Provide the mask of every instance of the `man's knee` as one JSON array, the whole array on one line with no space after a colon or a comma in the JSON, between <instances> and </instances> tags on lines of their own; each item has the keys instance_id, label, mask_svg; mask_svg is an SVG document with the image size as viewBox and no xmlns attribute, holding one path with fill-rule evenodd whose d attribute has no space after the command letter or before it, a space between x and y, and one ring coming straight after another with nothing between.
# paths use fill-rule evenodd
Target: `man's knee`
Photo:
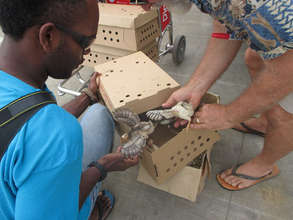
<instances>
[{"instance_id":1,"label":"man's knee","mask_svg":"<svg viewBox=\"0 0 293 220\"><path fill-rule=\"evenodd\" d=\"M248 48L245 53L245 62L247 66L250 71L248 72L253 73L251 72L255 73L258 72L263 68L265 67L264 60L263 62L262 58L257 54L258 53L250 48Z\"/></svg>"},{"instance_id":2,"label":"man's knee","mask_svg":"<svg viewBox=\"0 0 293 220\"><path fill-rule=\"evenodd\" d=\"M274 107L266 112L265 115L268 121L270 126L274 127L278 127L286 125L292 125L293 127L293 114L289 113L282 108L282 107L278 105Z\"/></svg>"},{"instance_id":3,"label":"man's knee","mask_svg":"<svg viewBox=\"0 0 293 220\"><path fill-rule=\"evenodd\" d=\"M104 127L108 127L114 129L114 122L110 113L107 108L103 105L97 103L89 107L81 120L81 124L87 123L98 127L102 126Z\"/></svg>"}]
</instances>

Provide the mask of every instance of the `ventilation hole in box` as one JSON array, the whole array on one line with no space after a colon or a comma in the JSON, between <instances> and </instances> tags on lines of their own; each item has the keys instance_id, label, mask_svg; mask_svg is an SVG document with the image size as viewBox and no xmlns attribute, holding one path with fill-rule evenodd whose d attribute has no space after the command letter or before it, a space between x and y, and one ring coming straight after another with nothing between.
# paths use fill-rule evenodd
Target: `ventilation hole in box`
<instances>
[{"instance_id":1,"label":"ventilation hole in box","mask_svg":"<svg viewBox=\"0 0 293 220\"><path fill-rule=\"evenodd\" d=\"M198 149L196 148L197 147L193 148L193 152L194 152Z\"/></svg>"},{"instance_id":2,"label":"ventilation hole in box","mask_svg":"<svg viewBox=\"0 0 293 220\"><path fill-rule=\"evenodd\" d=\"M165 84L168 86L169 86L172 84L170 83Z\"/></svg>"},{"instance_id":3,"label":"ventilation hole in box","mask_svg":"<svg viewBox=\"0 0 293 220\"><path fill-rule=\"evenodd\" d=\"M130 95L128 94L124 97L130 97Z\"/></svg>"},{"instance_id":4,"label":"ventilation hole in box","mask_svg":"<svg viewBox=\"0 0 293 220\"><path fill-rule=\"evenodd\" d=\"M186 146L185 145L184 150L187 150L188 148L188 146Z\"/></svg>"},{"instance_id":5,"label":"ventilation hole in box","mask_svg":"<svg viewBox=\"0 0 293 220\"><path fill-rule=\"evenodd\" d=\"M113 61L113 63L117 63L117 61Z\"/></svg>"},{"instance_id":6,"label":"ventilation hole in box","mask_svg":"<svg viewBox=\"0 0 293 220\"><path fill-rule=\"evenodd\" d=\"M207 137L206 142L209 142L210 140L210 138L208 138Z\"/></svg>"},{"instance_id":7,"label":"ventilation hole in box","mask_svg":"<svg viewBox=\"0 0 293 220\"><path fill-rule=\"evenodd\" d=\"M170 160L173 160L174 158L174 156L171 156Z\"/></svg>"},{"instance_id":8,"label":"ventilation hole in box","mask_svg":"<svg viewBox=\"0 0 293 220\"><path fill-rule=\"evenodd\" d=\"M198 136L198 140L199 140L203 137L200 136Z\"/></svg>"},{"instance_id":9,"label":"ventilation hole in box","mask_svg":"<svg viewBox=\"0 0 293 220\"><path fill-rule=\"evenodd\" d=\"M110 38L110 41L113 41L113 38Z\"/></svg>"},{"instance_id":10,"label":"ventilation hole in box","mask_svg":"<svg viewBox=\"0 0 293 220\"><path fill-rule=\"evenodd\" d=\"M88 58L88 62L91 62L90 58L89 60Z\"/></svg>"},{"instance_id":11,"label":"ventilation hole in box","mask_svg":"<svg viewBox=\"0 0 293 220\"><path fill-rule=\"evenodd\" d=\"M120 100L120 103L123 103L124 101L125 100Z\"/></svg>"},{"instance_id":12,"label":"ventilation hole in box","mask_svg":"<svg viewBox=\"0 0 293 220\"><path fill-rule=\"evenodd\" d=\"M114 60L114 58L110 58L113 60Z\"/></svg>"},{"instance_id":13,"label":"ventilation hole in box","mask_svg":"<svg viewBox=\"0 0 293 220\"><path fill-rule=\"evenodd\" d=\"M104 40L107 40L106 36L105 38L104 36Z\"/></svg>"},{"instance_id":14,"label":"ventilation hole in box","mask_svg":"<svg viewBox=\"0 0 293 220\"><path fill-rule=\"evenodd\" d=\"M136 64L140 63L138 62L140 61L136 61Z\"/></svg>"},{"instance_id":15,"label":"ventilation hole in box","mask_svg":"<svg viewBox=\"0 0 293 220\"><path fill-rule=\"evenodd\" d=\"M157 84L158 88L160 85L161 84Z\"/></svg>"},{"instance_id":16,"label":"ventilation hole in box","mask_svg":"<svg viewBox=\"0 0 293 220\"><path fill-rule=\"evenodd\" d=\"M165 171L168 172L170 171L170 168L169 168Z\"/></svg>"},{"instance_id":17,"label":"ventilation hole in box","mask_svg":"<svg viewBox=\"0 0 293 220\"><path fill-rule=\"evenodd\" d=\"M107 74L104 76L108 77L110 75Z\"/></svg>"},{"instance_id":18,"label":"ventilation hole in box","mask_svg":"<svg viewBox=\"0 0 293 220\"><path fill-rule=\"evenodd\" d=\"M187 153L187 157L191 156L190 155L190 153Z\"/></svg>"},{"instance_id":19,"label":"ventilation hole in box","mask_svg":"<svg viewBox=\"0 0 293 220\"><path fill-rule=\"evenodd\" d=\"M106 57L106 60L109 60L109 57Z\"/></svg>"},{"instance_id":20,"label":"ventilation hole in box","mask_svg":"<svg viewBox=\"0 0 293 220\"><path fill-rule=\"evenodd\" d=\"M90 53L89 56L92 56L92 53Z\"/></svg>"},{"instance_id":21,"label":"ventilation hole in box","mask_svg":"<svg viewBox=\"0 0 293 220\"><path fill-rule=\"evenodd\" d=\"M138 97L142 96L142 94L137 94Z\"/></svg>"},{"instance_id":22,"label":"ventilation hole in box","mask_svg":"<svg viewBox=\"0 0 293 220\"><path fill-rule=\"evenodd\" d=\"M116 35L118 35L118 32L115 32Z\"/></svg>"},{"instance_id":23,"label":"ventilation hole in box","mask_svg":"<svg viewBox=\"0 0 293 220\"><path fill-rule=\"evenodd\" d=\"M181 158L180 160L181 162L184 161L184 158Z\"/></svg>"},{"instance_id":24,"label":"ventilation hole in box","mask_svg":"<svg viewBox=\"0 0 293 220\"><path fill-rule=\"evenodd\" d=\"M95 59L94 62L95 63L97 63Z\"/></svg>"},{"instance_id":25,"label":"ventilation hole in box","mask_svg":"<svg viewBox=\"0 0 293 220\"><path fill-rule=\"evenodd\" d=\"M123 72L123 70L120 70L120 72Z\"/></svg>"},{"instance_id":26,"label":"ventilation hole in box","mask_svg":"<svg viewBox=\"0 0 293 220\"><path fill-rule=\"evenodd\" d=\"M95 57L97 58L98 56L96 53Z\"/></svg>"},{"instance_id":27,"label":"ventilation hole in box","mask_svg":"<svg viewBox=\"0 0 293 220\"><path fill-rule=\"evenodd\" d=\"M180 155L181 153L181 151L178 151L177 154Z\"/></svg>"},{"instance_id":28,"label":"ventilation hole in box","mask_svg":"<svg viewBox=\"0 0 293 220\"><path fill-rule=\"evenodd\" d=\"M119 44L120 40L119 39L116 40Z\"/></svg>"},{"instance_id":29,"label":"ventilation hole in box","mask_svg":"<svg viewBox=\"0 0 293 220\"><path fill-rule=\"evenodd\" d=\"M101 31L104 33L107 31L103 30Z\"/></svg>"},{"instance_id":30,"label":"ventilation hole in box","mask_svg":"<svg viewBox=\"0 0 293 220\"><path fill-rule=\"evenodd\" d=\"M195 143L194 139L193 141L192 139L191 144L194 145Z\"/></svg>"},{"instance_id":31,"label":"ventilation hole in box","mask_svg":"<svg viewBox=\"0 0 293 220\"><path fill-rule=\"evenodd\" d=\"M202 143L201 142L200 147L204 146L204 143Z\"/></svg>"},{"instance_id":32,"label":"ventilation hole in box","mask_svg":"<svg viewBox=\"0 0 293 220\"><path fill-rule=\"evenodd\" d=\"M109 34L112 34L112 31L110 29Z\"/></svg>"},{"instance_id":33,"label":"ventilation hole in box","mask_svg":"<svg viewBox=\"0 0 293 220\"><path fill-rule=\"evenodd\" d=\"M177 165L177 163L174 163L173 166L176 167Z\"/></svg>"}]
</instances>

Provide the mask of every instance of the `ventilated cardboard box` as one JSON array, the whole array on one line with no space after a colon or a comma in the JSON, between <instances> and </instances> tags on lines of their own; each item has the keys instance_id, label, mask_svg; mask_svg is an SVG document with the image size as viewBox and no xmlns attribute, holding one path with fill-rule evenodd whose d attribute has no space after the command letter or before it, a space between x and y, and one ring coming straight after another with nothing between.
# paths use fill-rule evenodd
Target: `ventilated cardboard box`
<instances>
[{"instance_id":1,"label":"ventilated cardboard box","mask_svg":"<svg viewBox=\"0 0 293 220\"><path fill-rule=\"evenodd\" d=\"M204 189L205 182L210 173L211 168L210 161L210 155L211 149L207 150L209 151L204 152L204 156L200 167L186 166L164 182L160 184L156 182L148 172L146 168L140 163L139 167L139 171L137 179L138 181L151 186L159 190L161 190L177 196L191 201L195 202L198 194Z\"/></svg>"},{"instance_id":2,"label":"ventilated cardboard box","mask_svg":"<svg viewBox=\"0 0 293 220\"><path fill-rule=\"evenodd\" d=\"M159 107L180 85L173 79L155 63L142 52L139 52L96 66L95 70L103 74L100 80L100 92L108 108L112 111L121 108L127 108L139 114L143 117L143 113ZM142 155L141 163L153 180L159 184L167 181L182 169L195 158L202 153L210 151L214 143L220 138L218 133L213 131L202 129L188 129L179 130L172 127L174 126L168 126L159 125L150 137L157 147L152 148L145 148ZM219 97L212 94L206 94L201 102L208 103L219 103ZM199 171L193 176L197 180ZM201 182L201 177L197 181Z\"/></svg>"},{"instance_id":3,"label":"ventilated cardboard box","mask_svg":"<svg viewBox=\"0 0 293 220\"><path fill-rule=\"evenodd\" d=\"M155 10L145 11L141 6L137 5L129 5L109 4L99 3L100 17L98 30L97 37L94 44L127 50L132 51L138 51L144 48L160 36L160 30L158 22L158 12Z\"/></svg>"},{"instance_id":4,"label":"ventilated cardboard box","mask_svg":"<svg viewBox=\"0 0 293 220\"><path fill-rule=\"evenodd\" d=\"M88 55L84 56L85 62L84 60L84 65L93 67L99 64L105 63L109 61L113 60L119 57L125 56L136 52L132 51L120 49L119 49L111 47L96 45L98 44L93 44L91 47L91 51ZM141 51L146 54L146 55L155 62L159 61L158 60L158 44L156 40L152 42L144 48L143 48L139 51Z\"/></svg>"}]
</instances>

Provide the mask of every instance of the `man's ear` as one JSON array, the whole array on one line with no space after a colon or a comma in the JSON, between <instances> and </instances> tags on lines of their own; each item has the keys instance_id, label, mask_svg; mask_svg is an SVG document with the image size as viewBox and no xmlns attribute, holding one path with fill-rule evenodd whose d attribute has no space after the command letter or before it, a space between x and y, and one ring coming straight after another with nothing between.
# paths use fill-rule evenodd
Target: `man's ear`
<instances>
[{"instance_id":1,"label":"man's ear","mask_svg":"<svg viewBox=\"0 0 293 220\"><path fill-rule=\"evenodd\" d=\"M39 30L39 39L40 45L42 48L44 52L49 53L56 50L59 46L61 42L61 37L60 32L53 23L46 23L42 25Z\"/></svg>"}]
</instances>

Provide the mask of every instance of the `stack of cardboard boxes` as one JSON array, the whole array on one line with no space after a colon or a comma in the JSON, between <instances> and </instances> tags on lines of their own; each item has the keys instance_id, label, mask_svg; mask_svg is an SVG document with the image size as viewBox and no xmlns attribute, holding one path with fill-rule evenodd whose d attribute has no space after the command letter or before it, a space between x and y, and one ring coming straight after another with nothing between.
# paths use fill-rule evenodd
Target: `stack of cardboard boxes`
<instances>
[{"instance_id":1,"label":"stack of cardboard boxes","mask_svg":"<svg viewBox=\"0 0 293 220\"><path fill-rule=\"evenodd\" d=\"M142 155L141 164L138 177L139 181L170 193L190 200L195 201L197 195L203 188L205 179L208 174L210 169L209 156L214 143L220 139L218 132L201 129L176 129L172 126L158 125L153 133L150 137L154 144L154 148L146 147ZM100 81L100 92L108 108L112 111L122 108L126 108L142 116L145 112L159 107L180 85L165 72L155 63L142 52L138 52L97 66L94 69L102 74ZM219 97L212 94L206 94L202 101L205 103L219 103ZM187 166L196 158L197 167ZM123 132L128 131L121 125Z\"/></svg>"},{"instance_id":2,"label":"stack of cardboard boxes","mask_svg":"<svg viewBox=\"0 0 293 220\"><path fill-rule=\"evenodd\" d=\"M99 3L100 18L98 30L96 39L91 47L91 51L85 58L84 65L89 66L93 66L113 60L119 57L125 56L138 51L142 51L153 60L157 62L158 56L158 44L156 39L160 36L160 29L158 21L158 14L157 10L145 11L140 5L123 5Z\"/></svg>"}]
</instances>

